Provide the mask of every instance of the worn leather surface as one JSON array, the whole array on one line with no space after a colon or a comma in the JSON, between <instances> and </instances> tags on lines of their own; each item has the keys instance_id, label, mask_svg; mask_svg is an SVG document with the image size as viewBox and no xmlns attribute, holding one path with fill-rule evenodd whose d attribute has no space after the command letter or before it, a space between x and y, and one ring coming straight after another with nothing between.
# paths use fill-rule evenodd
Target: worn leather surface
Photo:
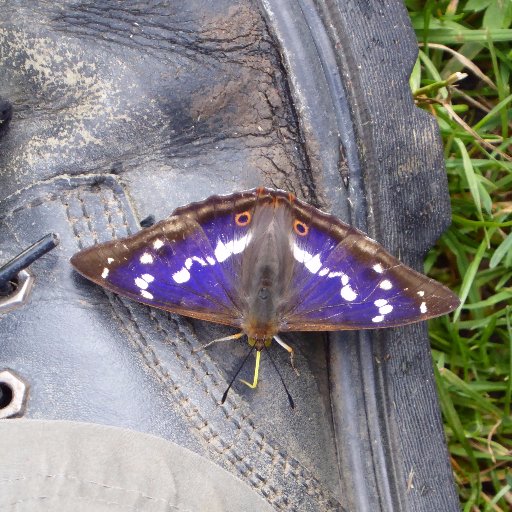
<instances>
[{"instance_id":1,"label":"worn leather surface","mask_svg":"<svg viewBox=\"0 0 512 512\"><path fill-rule=\"evenodd\" d=\"M92 3L60 5L19 3L9 9L4 23L10 30L2 44L9 58L3 69L5 94L19 105L10 129L3 140L1 245L7 258L50 230L59 233L61 245L32 266L37 281L28 305L0 320L3 336L0 366L12 367L30 382L31 393L25 417L86 421L121 426L159 435L208 457L249 483L277 509L338 510L338 476L327 386L326 359L322 335L295 341L300 378L291 370L286 351L273 351L298 407L291 411L277 375L264 360L260 385L254 392L237 382L224 407L217 404L247 348L240 343L222 344L194 354L191 350L230 330L173 316L113 296L74 274L68 258L78 249L138 230L138 220L150 213L161 219L179 205L208 195L267 183L308 195L308 187L299 180L304 161L293 113L286 98L282 72L260 14L251 3L215 3L215 7L187 2L170 7L148 6L145 13L119 5L117 9ZM34 21L43 17L47 27Z\"/></svg>"},{"instance_id":2,"label":"worn leather surface","mask_svg":"<svg viewBox=\"0 0 512 512\"><path fill-rule=\"evenodd\" d=\"M406 78L415 56L401 3L353 2L196 1L188 2L27 2L4 2L0 33L0 94L14 106L12 119L0 142L0 258L3 262L49 231L60 234L61 245L30 267L37 279L28 305L0 319L0 368L11 367L31 385L26 418L75 420L129 428L171 440L211 460L246 482L276 510L374 510L457 510L457 504L445 450L425 329L418 326L387 332L333 335L331 346L322 334L294 335L286 339L295 349L300 378L291 370L286 352L274 346L272 351L298 407L291 411L278 377L263 356L260 385L254 392L237 382L224 407L217 404L247 348L241 343L226 343L193 353L201 345L232 330L163 313L112 295L74 274L68 258L81 248L133 232L149 213L163 219L177 206L211 195L263 185L286 189L367 231L408 263L418 266L426 249L440 232L449 212L440 153L432 122L413 108ZM406 488L411 469L415 475L414 488Z\"/></svg>"}]
</instances>

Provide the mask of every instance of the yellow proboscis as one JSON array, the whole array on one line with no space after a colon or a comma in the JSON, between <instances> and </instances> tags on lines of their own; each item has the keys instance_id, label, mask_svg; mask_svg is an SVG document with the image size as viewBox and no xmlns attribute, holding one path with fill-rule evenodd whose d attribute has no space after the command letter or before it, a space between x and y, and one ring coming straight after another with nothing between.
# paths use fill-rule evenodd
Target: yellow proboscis
<instances>
[{"instance_id":1,"label":"yellow proboscis","mask_svg":"<svg viewBox=\"0 0 512 512\"><path fill-rule=\"evenodd\" d=\"M242 383L246 384L249 387L253 389L257 387L258 378L259 372L259 368L261 355L261 351L257 349L256 354L256 362L255 366L253 383L252 384L242 379L240 379Z\"/></svg>"}]
</instances>

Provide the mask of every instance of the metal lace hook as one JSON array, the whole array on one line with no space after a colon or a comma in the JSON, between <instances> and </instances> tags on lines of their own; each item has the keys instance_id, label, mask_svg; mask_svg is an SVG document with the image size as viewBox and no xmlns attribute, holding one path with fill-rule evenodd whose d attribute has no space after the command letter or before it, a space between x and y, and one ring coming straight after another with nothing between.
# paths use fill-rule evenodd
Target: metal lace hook
<instances>
[{"instance_id":1,"label":"metal lace hook","mask_svg":"<svg viewBox=\"0 0 512 512\"><path fill-rule=\"evenodd\" d=\"M20 306L26 302L33 284L34 278L26 268L39 258L57 246L59 242L57 234L50 233L23 251L18 255L0 268L0 313L5 313Z\"/></svg>"},{"instance_id":2,"label":"metal lace hook","mask_svg":"<svg viewBox=\"0 0 512 512\"><path fill-rule=\"evenodd\" d=\"M0 268L0 296L4 296L8 295L14 291L15 286L13 282L18 274L25 269L42 256L56 247L59 243L59 239L57 235L53 233L49 233L26 249L19 254Z\"/></svg>"}]
</instances>

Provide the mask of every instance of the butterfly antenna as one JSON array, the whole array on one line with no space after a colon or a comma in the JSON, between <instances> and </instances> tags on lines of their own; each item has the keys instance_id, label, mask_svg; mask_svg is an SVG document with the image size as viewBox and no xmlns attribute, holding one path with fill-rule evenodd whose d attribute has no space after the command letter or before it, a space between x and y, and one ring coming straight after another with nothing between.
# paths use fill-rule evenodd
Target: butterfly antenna
<instances>
[{"instance_id":1,"label":"butterfly antenna","mask_svg":"<svg viewBox=\"0 0 512 512\"><path fill-rule=\"evenodd\" d=\"M227 397L228 393L232 386L236 378L245 364L247 360L252 353L255 347L255 345L253 345L248 353L243 360L240 366L234 375L229 384L221 399L221 404L225 404L224 403Z\"/></svg>"},{"instance_id":2,"label":"butterfly antenna","mask_svg":"<svg viewBox=\"0 0 512 512\"><path fill-rule=\"evenodd\" d=\"M271 356L270 352L266 346L265 344L265 349L268 356L278 375L281 381L287 395L289 402L291 408L294 409L295 407L293 399L291 395L288 390L283 378L276 364Z\"/></svg>"}]
</instances>

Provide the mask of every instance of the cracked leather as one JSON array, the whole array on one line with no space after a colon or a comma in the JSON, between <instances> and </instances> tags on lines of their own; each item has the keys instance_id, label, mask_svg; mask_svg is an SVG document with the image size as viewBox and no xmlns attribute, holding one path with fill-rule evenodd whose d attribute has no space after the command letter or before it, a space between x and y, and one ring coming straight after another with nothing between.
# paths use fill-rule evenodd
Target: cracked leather
<instances>
[{"instance_id":1,"label":"cracked leather","mask_svg":"<svg viewBox=\"0 0 512 512\"><path fill-rule=\"evenodd\" d=\"M7 58L3 68L3 94L20 106L3 141L1 183L1 259L9 258L48 231L58 232L62 244L32 266L36 282L28 305L0 319L2 338L0 366L15 367L31 385L26 417L85 421L126 427L164 437L209 458L248 483L279 510L339 510L338 474L328 393L326 353L322 336L293 337L300 377L293 374L286 351L273 351L298 406L292 413L275 370L263 360L261 382L255 392L236 382L224 406L218 402L248 346L241 343L220 344L205 351L192 352L208 341L231 332L224 328L156 311L105 292L72 272L68 258L79 249L137 231L139 219L151 214L163 219L177 206L209 195L266 184L284 188L311 200L313 192L279 60L259 11L249 2L186 2L167 7L148 6L146 13L128 9L128 3L102 5L95 2L65 5L25 2L4 5L4 24L11 32L0 42Z\"/></svg>"},{"instance_id":2,"label":"cracked leather","mask_svg":"<svg viewBox=\"0 0 512 512\"><path fill-rule=\"evenodd\" d=\"M294 346L300 377L292 371L286 351L271 347L297 408L291 411L278 376L263 354L259 388L252 390L237 382L223 407L218 401L248 348L243 342L228 342L195 352L207 341L233 333L230 329L157 311L107 292L73 273L68 258L79 249L138 231L140 220L152 214L160 221L178 206L212 195L264 185L286 189L377 237L394 254L416 267L449 216L445 176L433 121L414 108L407 83L416 45L401 2L346 1L278 0L135 2L53 2L22 0L2 3L0 88L2 125L0 131L0 263L7 260L49 231L58 232L62 244L30 267L36 279L28 305L0 318L0 368L10 367L31 386L25 418L74 420L123 427L169 439L217 463L247 484L277 510L326 511L348 509L360 512L458 510L446 452L424 326L413 326L381 333L333 334L330 345L322 334L290 334L285 340ZM407 477L413 474L414 487L407 487ZM250 379L251 367L240 377Z\"/></svg>"}]
</instances>

